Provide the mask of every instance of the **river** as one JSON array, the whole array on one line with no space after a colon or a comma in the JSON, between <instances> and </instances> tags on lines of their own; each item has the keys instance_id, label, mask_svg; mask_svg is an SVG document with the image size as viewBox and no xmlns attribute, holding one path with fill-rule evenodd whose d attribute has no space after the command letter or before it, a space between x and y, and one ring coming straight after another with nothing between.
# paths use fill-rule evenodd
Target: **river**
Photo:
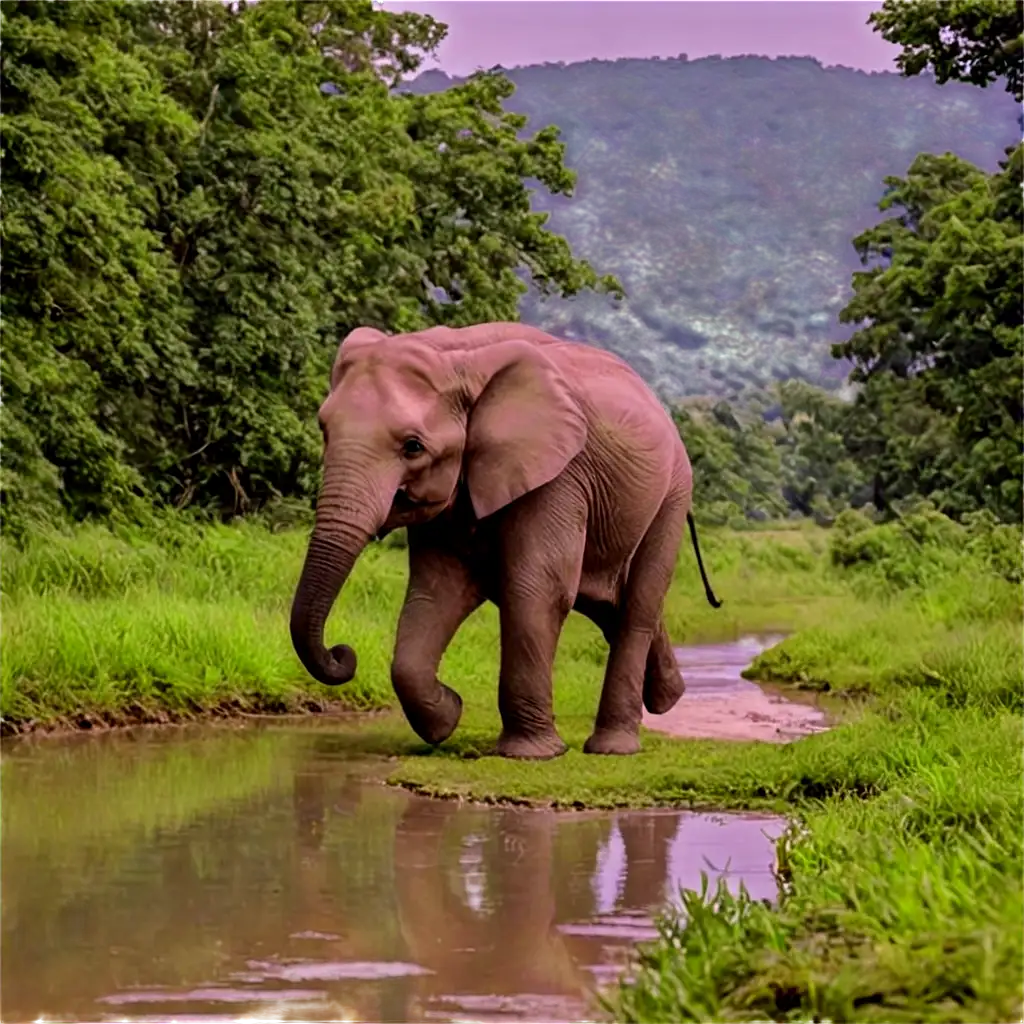
<instances>
[{"instance_id":1,"label":"river","mask_svg":"<svg viewBox=\"0 0 1024 1024\"><path fill-rule=\"evenodd\" d=\"M352 760L344 726L315 720L126 731L5 743L2 767L2 1020L206 1021L243 1019L385 1021L582 1020L596 986L615 979L637 941L655 937L652 915L683 888L699 888L701 870L736 889L741 879L755 899L775 897L773 841L786 825L778 818L672 811L572 812L460 804L421 797L380 783L381 765ZM688 702L721 697L725 676L720 668L706 674L712 693L688 672ZM730 669L740 690L739 670L753 654L732 649Z\"/></svg>"}]
</instances>

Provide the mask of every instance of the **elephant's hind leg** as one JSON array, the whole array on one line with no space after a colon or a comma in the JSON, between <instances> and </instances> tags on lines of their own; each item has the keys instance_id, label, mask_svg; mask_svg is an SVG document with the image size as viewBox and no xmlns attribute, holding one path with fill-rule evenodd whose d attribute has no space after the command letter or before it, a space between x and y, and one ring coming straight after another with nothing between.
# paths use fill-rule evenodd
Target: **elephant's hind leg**
<instances>
[{"instance_id":1,"label":"elephant's hind leg","mask_svg":"<svg viewBox=\"0 0 1024 1024\"><path fill-rule=\"evenodd\" d=\"M662 620L652 640L647 660L643 686L643 706L652 714L658 715L666 713L674 707L685 691L685 684L672 646Z\"/></svg>"},{"instance_id":2,"label":"elephant's hind leg","mask_svg":"<svg viewBox=\"0 0 1024 1024\"><path fill-rule=\"evenodd\" d=\"M439 681L436 674L445 650L464 621L483 601L483 594L463 562L453 553L434 547L422 538L416 539L410 530L409 549L410 576L405 602L399 619L391 675L393 686L410 726L427 743L438 745L453 733L461 716L462 701L458 693Z\"/></svg>"},{"instance_id":3,"label":"elephant's hind leg","mask_svg":"<svg viewBox=\"0 0 1024 1024\"><path fill-rule=\"evenodd\" d=\"M676 704L685 691L685 685L664 622L660 620L647 656L643 685L643 705L651 714L664 714ZM612 600L596 600L581 594L577 598L575 609L593 622L602 632L610 647L613 643L618 626L620 612L618 607Z\"/></svg>"},{"instance_id":4,"label":"elephant's hind leg","mask_svg":"<svg viewBox=\"0 0 1024 1024\"><path fill-rule=\"evenodd\" d=\"M670 583L685 524L688 501L673 492L665 499L631 561L628 578L622 596L618 627L611 645L594 731L584 746L584 753L629 754L639 751L639 736L650 654L654 649L659 683L667 673L667 656L671 654L661 619L663 602ZM651 701L661 706L670 698L673 687L659 686L651 688Z\"/></svg>"}]
</instances>

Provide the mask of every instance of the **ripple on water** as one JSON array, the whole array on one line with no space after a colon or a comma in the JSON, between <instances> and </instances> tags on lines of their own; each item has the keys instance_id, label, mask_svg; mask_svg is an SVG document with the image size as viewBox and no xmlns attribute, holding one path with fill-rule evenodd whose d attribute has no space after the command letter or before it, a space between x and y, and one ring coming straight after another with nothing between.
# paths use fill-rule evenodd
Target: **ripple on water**
<instances>
[{"instance_id":1,"label":"ripple on water","mask_svg":"<svg viewBox=\"0 0 1024 1024\"><path fill-rule=\"evenodd\" d=\"M363 781L364 767L339 757L339 729L327 725L106 736L102 742L35 745L31 751L5 753L2 777L2 981L5 1020L49 1019L130 1021L317 1020L390 1021L583 1020L595 988L619 977L637 943L655 937L653 914L682 889L700 889L702 871L736 891L741 882L754 898L775 898L774 843L786 824L775 817L646 810L583 815L433 801ZM718 647L742 667L752 657L750 644ZM729 672L716 673L704 649L705 677L724 687Z\"/></svg>"}]
</instances>

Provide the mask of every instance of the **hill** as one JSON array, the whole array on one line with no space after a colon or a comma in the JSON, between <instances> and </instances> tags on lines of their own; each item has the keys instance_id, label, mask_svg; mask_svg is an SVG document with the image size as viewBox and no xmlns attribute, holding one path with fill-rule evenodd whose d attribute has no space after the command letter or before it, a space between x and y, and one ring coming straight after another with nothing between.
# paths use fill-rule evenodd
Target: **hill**
<instances>
[{"instance_id":1,"label":"hill","mask_svg":"<svg viewBox=\"0 0 1024 1024\"><path fill-rule=\"evenodd\" d=\"M689 62L684 55L676 59L630 59L502 68L517 90L505 106L529 117L528 131L556 123L567 145L567 164L579 173L573 199L535 194L536 207L551 213L551 228L568 239L576 254L623 281L628 297L617 310L608 299L589 294L570 300L526 296L521 308L525 320L559 333L597 343L621 354L667 397L728 393L796 376L833 389L841 386L848 368L831 357L828 346L852 332L836 320L850 293L851 272L861 267L850 240L882 217L877 208L887 175L904 175L918 152L953 152L990 172L1020 135L1015 102L1004 91L914 77L822 66L813 58L713 57ZM460 81L432 69L402 86L418 93L441 91Z\"/></svg>"}]
</instances>

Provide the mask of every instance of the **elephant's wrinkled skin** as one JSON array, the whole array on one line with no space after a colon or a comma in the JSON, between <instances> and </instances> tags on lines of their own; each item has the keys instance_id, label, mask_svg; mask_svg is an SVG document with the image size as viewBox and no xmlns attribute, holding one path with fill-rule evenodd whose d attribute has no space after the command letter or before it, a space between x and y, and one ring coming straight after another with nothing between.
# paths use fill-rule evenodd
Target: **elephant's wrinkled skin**
<instances>
[{"instance_id":1,"label":"elephant's wrinkled skin","mask_svg":"<svg viewBox=\"0 0 1024 1024\"><path fill-rule=\"evenodd\" d=\"M393 686L410 725L423 740L436 745L453 733L462 712L461 697L435 677L443 653L464 620L486 599L500 608L501 658L498 698L503 727L496 752L513 758L555 757L567 749L555 729L552 708L552 664L562 625L574 607L597 624L611 646L595 728L584 748L589 753L636 753L642 709L664 714L685 689L660 617L687 518L692 530L690 462L672 420L640 377L618 358L600 349L561 340L519 323L493 323L458 329L441 327L394 337L369 328L352 330L340 346L319 416L325 439L324 480L306 560L293 602L290 631L297 654L314 679L330 684L347 683L356 671L355 653L343 643L328 650L323 643L324 622L359 553L372 538L408 527L410 578L398 629L392 671Z\"/></svg>"}]
</instances>

